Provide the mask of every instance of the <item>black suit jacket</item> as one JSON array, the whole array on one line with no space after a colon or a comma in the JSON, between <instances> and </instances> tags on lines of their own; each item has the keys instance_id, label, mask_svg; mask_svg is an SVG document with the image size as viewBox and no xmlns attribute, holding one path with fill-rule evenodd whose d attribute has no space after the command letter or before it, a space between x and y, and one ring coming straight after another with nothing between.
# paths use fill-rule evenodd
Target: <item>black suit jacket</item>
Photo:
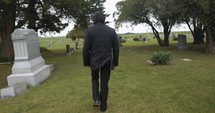
<instances>
[{"instance_id":1,"label":"black suit jacket","mask_svg":"<svg viewBox=\"0 0 215 113\"><path fill-rule=\"evenodd\" d=\"M86 32L86 35L84 43L83 52L83 56L84 66L90 66L92 70L100 69L105 63L111 59L114 66L118 66L119 48L119 44L115 30L102 23L98 23L88 28Z\"/></svg>"}]
</instances>

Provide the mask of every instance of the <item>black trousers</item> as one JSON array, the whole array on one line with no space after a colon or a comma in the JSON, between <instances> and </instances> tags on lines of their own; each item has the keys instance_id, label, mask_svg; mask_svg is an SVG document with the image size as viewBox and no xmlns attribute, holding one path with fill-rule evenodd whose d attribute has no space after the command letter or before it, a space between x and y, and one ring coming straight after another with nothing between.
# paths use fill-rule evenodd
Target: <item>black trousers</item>
<instances>
[{"instance_id":1,"label":"black trousers","mask_svg":"<svg viewBox=\"0 0 215 113\"><path fill-rule=\"evenodd\" d=\"M92 74L92 93L93 99L94 101L99 100L102 102L100 103L106 103L108 95L108 84L110 77L110 72L111 74L110 67L111 61L108 61L103 67L97 70L91 70ZM100 91L99 88L99 77L100 79Z\"/></svg>"}]
</instances>

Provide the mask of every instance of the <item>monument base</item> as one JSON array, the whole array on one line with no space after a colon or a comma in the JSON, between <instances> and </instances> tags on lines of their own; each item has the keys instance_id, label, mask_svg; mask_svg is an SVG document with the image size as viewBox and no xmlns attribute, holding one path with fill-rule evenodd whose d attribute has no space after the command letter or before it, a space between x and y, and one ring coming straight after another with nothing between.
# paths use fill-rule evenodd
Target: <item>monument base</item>
<instances>
[{"instance_id":1,"label":"monument base","mask_svg":"<svg viewBox=\"0 0 215 113\"><path fill-rule=\"evenodd\" d=\"M23 94L27 89L27 85L25 84L20 84L15 86L4 88L5 89L1 89L1 98L4 99L2 98L7 98L19 95Z\"/></svg>"},{"instance_id":2,"label":"monument base","mask_svg":"<svg viewBox=\"0 0 215 113\"><path fill-rule=\"evenodd\" d=\"M43 81L49 77L51 73L51 68L53 68L49 66L51 65L45 65L43 66L37 70L33 72L29 73L16 74L12 74L7 77L8 85L9 86L13 86L19 84L25 83L31 86L35 86L39 84L39 83Z\"/></svg>"},{"instance_id":3,"label":"monument base","mask_svg":"<svg viewBox=\"0 0 215 113\"><path fill-rule=\"evenodd\" d=\"M178 46L177 49L180 50L185 50L189 47L185 46Z\"/></svg>"}]
</instances>

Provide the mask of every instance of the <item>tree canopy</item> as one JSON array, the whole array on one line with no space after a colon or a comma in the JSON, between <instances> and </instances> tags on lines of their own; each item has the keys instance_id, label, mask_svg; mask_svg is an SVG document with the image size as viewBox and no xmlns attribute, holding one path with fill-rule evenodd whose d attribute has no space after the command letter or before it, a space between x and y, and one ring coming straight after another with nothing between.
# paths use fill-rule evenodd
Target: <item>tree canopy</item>
<instances>
[{"instance_id":1,"label":"tree canopy","mask_svg":"<svg viewBox=\"0 0 215 113\"><path fill-rule=\"evenodd\" d=\"M72 40L76 40L78 38L85 38L85 29L81 28L83 27L77 26L75 27L74 28L74 29L68 32L66 36L66 38L71 38Z\"/></svg>"},{"instance_id":2,"label":"tree canopy","mask_svg":"<svg viewBox=\"0 0 215 113\"><path fill-rule=\"evenodd\" d=\"M16 28L26 28L33 29L36 31L40 30L41 33L50 32L59 32L65 28L68 24L69 23L62 20L70 19L74 21L77 25L86 26L84 27L88 26L88 22L91 14L92 14L99 10L103 10L104 9L103 4L106 0L0 0L0 34L2 49L2 54L5 56L9 57L13 56L13 50L12 43L10 35L14 30Z\"/></svg>"}]
</instances>

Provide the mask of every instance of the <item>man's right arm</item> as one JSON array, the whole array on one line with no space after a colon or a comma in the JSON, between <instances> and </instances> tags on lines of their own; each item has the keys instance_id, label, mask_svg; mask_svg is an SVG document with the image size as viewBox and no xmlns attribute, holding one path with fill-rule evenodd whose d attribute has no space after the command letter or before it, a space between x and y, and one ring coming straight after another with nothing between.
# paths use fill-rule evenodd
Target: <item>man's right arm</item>
<instances>
[{"instance_id":1,"label":"man's right arm","mask_svg":"<svg viewBox=\"0 0 215 113\"><path fill-rule=\"evenodd\" d=\"M117 66L118 66L119 50L119 44L116 32L115 31L114 29L114 35L113 48L113 63L114 67Z\"/></svg>"}]
</instances>

